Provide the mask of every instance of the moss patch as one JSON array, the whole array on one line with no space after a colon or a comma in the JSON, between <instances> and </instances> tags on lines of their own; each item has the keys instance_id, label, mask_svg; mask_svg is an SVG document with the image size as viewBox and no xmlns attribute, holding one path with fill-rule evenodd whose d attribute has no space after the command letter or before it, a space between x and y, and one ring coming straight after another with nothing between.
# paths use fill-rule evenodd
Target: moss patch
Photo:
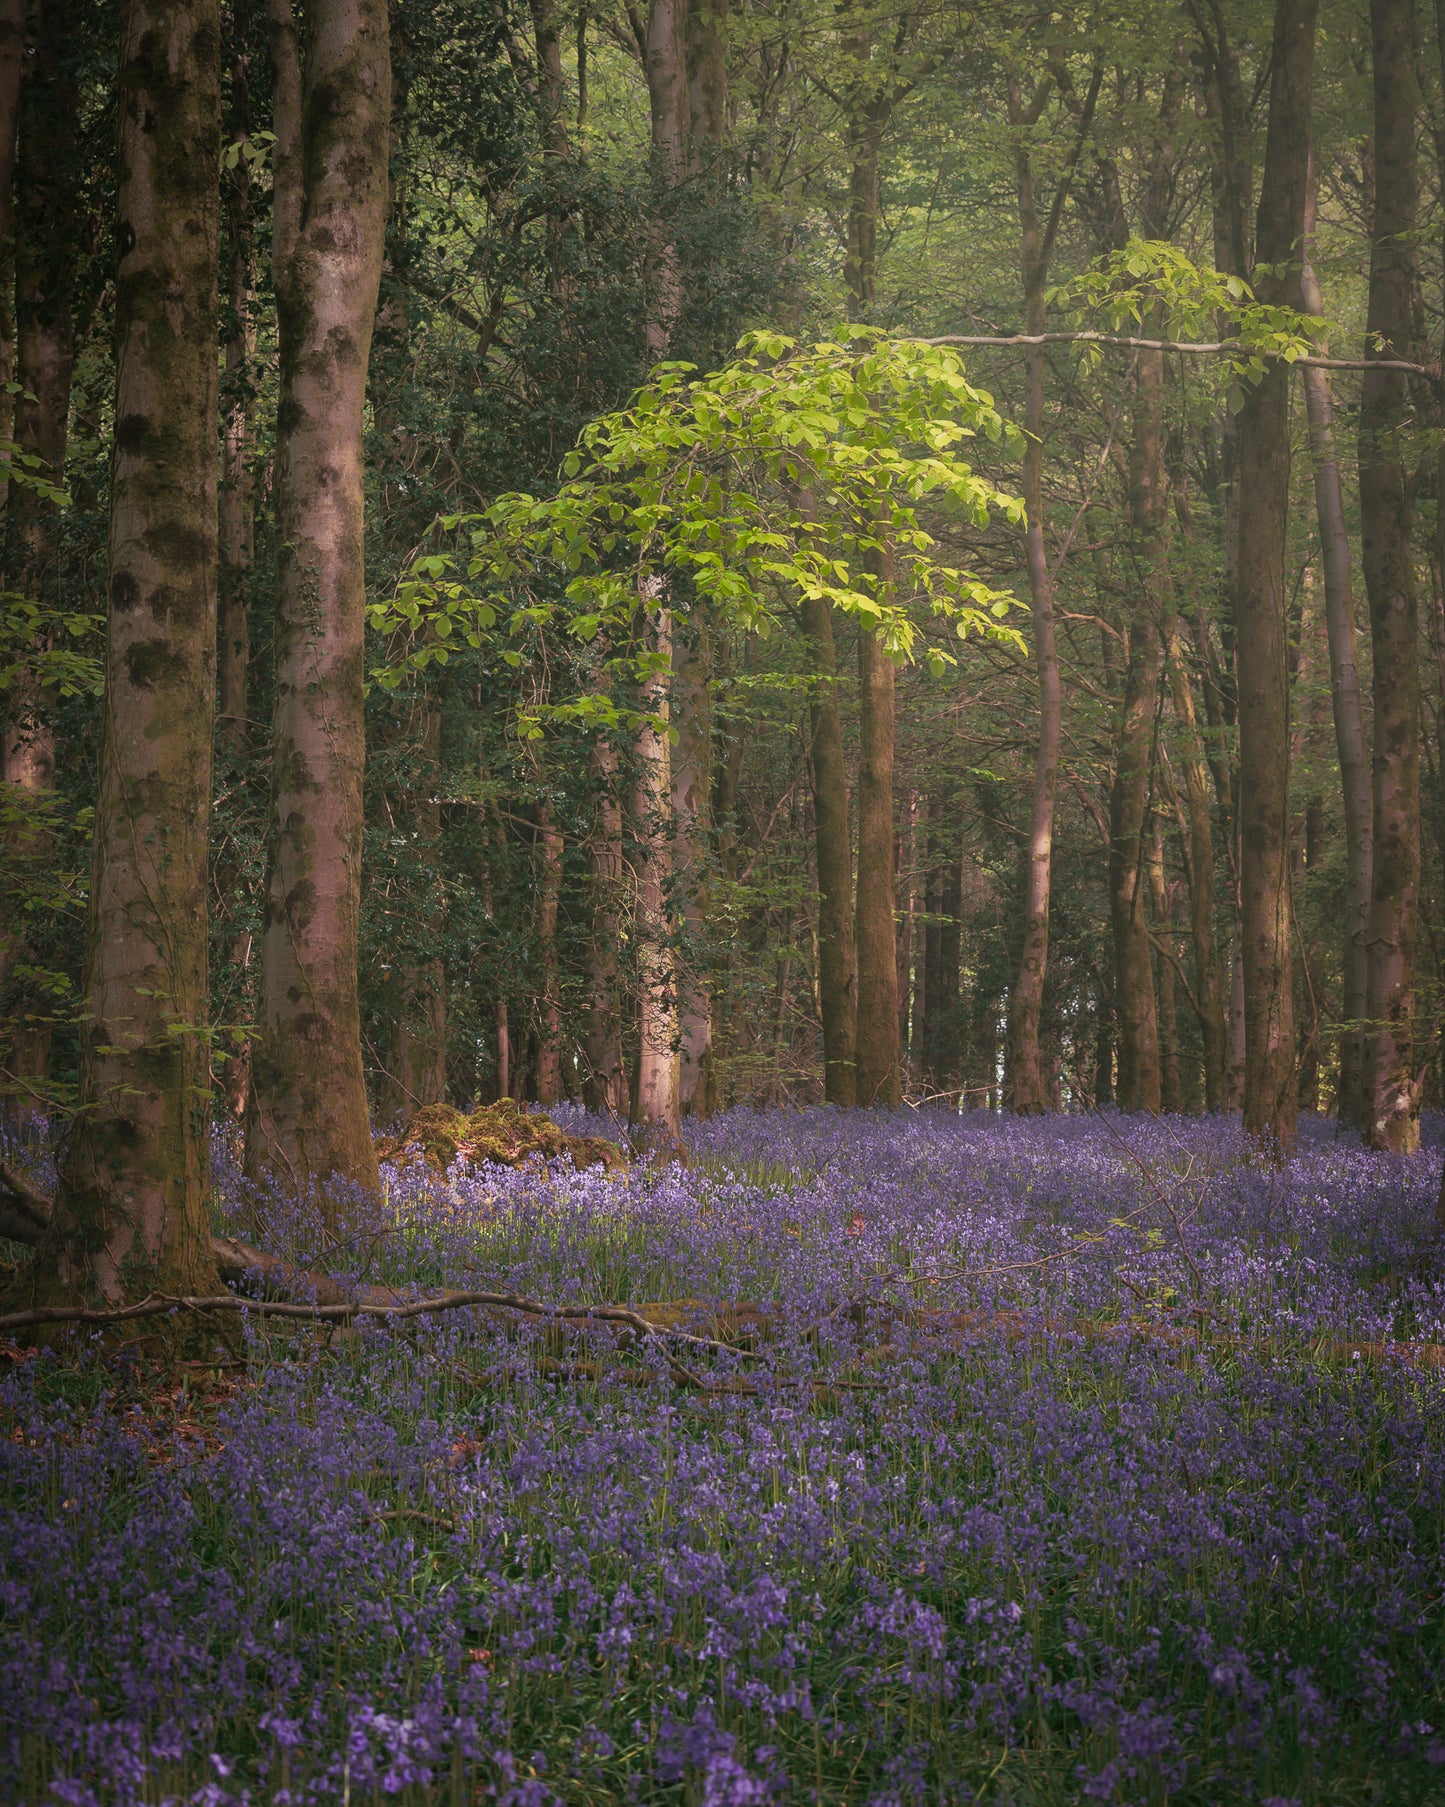
<instances>
[{"instance_id":1,"label":"moss patch","mask_svg":"<svg viewBox=\"0 0 1445 1807\"><path fill-rule=\"evenodd\" d=\"M442 1103L422 1107L395 1136L383 1138L376 1149L380 1160L399 1163L421 1159L435 1171L442 1174L459 1155L475 1165L487 1162L516 1166L533 1157L548 1159L567 1154L578 1168L598 1164L621 1168L627 1161L617 1144L600 1137L568 1135L545 1115L529 1112L508 1098L468 1113Z\"/></svg>"}]
</instances>

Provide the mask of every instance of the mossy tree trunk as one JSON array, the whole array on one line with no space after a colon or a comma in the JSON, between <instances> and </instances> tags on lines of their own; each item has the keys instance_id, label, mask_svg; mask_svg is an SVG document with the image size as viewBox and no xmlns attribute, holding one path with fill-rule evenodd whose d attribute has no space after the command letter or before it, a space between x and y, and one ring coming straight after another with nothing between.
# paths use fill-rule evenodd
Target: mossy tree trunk
<instances>
[{"instance_id":1,"label":"mossy tree trunk","mask_svg":"<svg viewBox=\"0 0 1445 1807\"><path fill-rule=\"evenodd\" d=\"M56 485L64 482L75 343L73 298L79 250L78 95L71 44L79 26L74 0L55 0L31 14L28 65L18 103L18 170L12 171L14 240L14 377L20 392L14 399L13 433L21 458L38 459L41 473ZM63 607L61 509L31 484L9 485L5 523L4 587L55 610ZM33 669L20 671L9 689L3 751L3 780L32 801L53 789L55 770L55 698ZM50 1071L51 1034L47 999L21 982L6 1002L10 1028L0 1048L0 1060L15 1080L46 1080ZM27 825L19 831L27 863L44 858L46 841ZM0 934L0 976L16 963L19 944Z\"/></svg>"},{"instance_id":2,"label":"mossy tree trunk","mask_svg":"<svg viewBox=\"0 0 1445 1807\"><path fill-rule=\"evenodd\" d=\"M121 39L117 220L115 445L111 486L105 700L88 917L80 1097L63 1162L55 1211L27 1283L34 1296L113 1304L157 1290L192 1293L216 1289L208 1220L210 1106L206 1031L207 845L213 717L217 539L217 272L219 217L219 11L216 0L130 0Z\"/></svg>"},{"instance_id":3,"label":"mossy tree trunk","mask_svg":"<svg viewBox=\"0 0 1445 1807\"><path fill-rule=\"evenodd\" d=\"M246 1170L306 1190L336 1177L370 1195L379 1185L363 1074L357 968L363 817L363 413L387 216L390 83L386 0L316 0L308 9L304 59L289 0L269 0L275 104L273 251L280 359L276 473L277 603L275 700L266 905L261 960L259 1037L254 1049Z\"/></svg>"},{"instance_id":4,"label":"mossy tree trunk","mask_svg":"<svg viewBox=\"0 0 1445 1807\"><path fill-rule=\"evenodd\" d=\"M249 164L243 154L223 176L226 278L220 515L217 678L217 727L220 737L239 755L248 741L249 593L254 556L254 488L250 466L253 439L252 412L255 345L254 292L255 270L254 223ZM250 56L243 53L233 64L226 131L231 144L247 144L251 135ZM249 7L238 5L238 37L249 20Z\"/></svg>"},{"instance_id":5,"label":"mossy tree trunk","mask_svg":"<svg viewBox=\"0 0 1445 1807\"><path fill-rule=\"evenodd\" d=\"M1248 390L1239 418L1239 542L1236 614L1240 764L1241 926L1245 1051L1244 1119L1246 1131L1279 1156L1291 1152L1296 1142L1297 1104L1290 885L1289 730L1290 711L1286 563L1290 470L1289 372L1278 363ZM1256 236L1259 298L1266 303L1302 306L1300 272L1312 103L1317 0L1276 0L1268 127Z\"/></svg>"}]
</instances>

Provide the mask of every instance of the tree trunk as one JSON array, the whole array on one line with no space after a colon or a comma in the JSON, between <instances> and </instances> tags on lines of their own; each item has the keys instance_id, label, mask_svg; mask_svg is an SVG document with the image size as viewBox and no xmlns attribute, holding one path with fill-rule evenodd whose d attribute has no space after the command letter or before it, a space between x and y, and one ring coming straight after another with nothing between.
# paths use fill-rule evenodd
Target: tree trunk
<instances>
[{"instance_id":1,"label":"tree trunk","mask_svg":"<svg viewBox=\"0 0 1445 1807\"><path fill-rule=\"evenodd\" d=\"M247 691L249 667L249 588L254 557L253 486L249 463L252 446L251 403L256 330L253 316L254 236L248 164L243 155L223 177L228 292L225 331L220 515L217 684L217 725L221 740L240 753L248 741ZM241 56L232 68L229 134L234 142L250 140L249 56Z\"/></svg>"},{"instance_id":2,"label":"tree trunk","mask_svg":"<svg viewBox=\"0 0 1445 1807\"><path fill-rule=\"evenodd\" d=\"M357 965L364 749L363 410L387 218L390 75L386 0L318 0L309 8L304 80L290 0L269 0L276 127L273 267L277 293L280 370L276 464L277 653L266 911L263 932L259 1038L254 1050L246 1171L308 1190L337 1176L368 1194L379 1187L361 1059Z\"/></svg>"},{"instance_id":3,"label":"tree trunk","mask_svg":"<svg viewBox=\"0 0 1445 1807\"><path fill-rule=\"evenodd\" d=\"M1110 806L1109 876L1115 969L1118 1046L1118 1100L1123 1110L1157 1112L1162 1102L1157 1013L1148 923L1147 836L1162 649L1158 624L1170 613L1167 525L1167 479L1163 462L1163 353L1141 352L1138 360L1130 475L1134 600L1128 624L1128 665L1115 745L1115 767Z\"/></svg>"},{"instance_id":4,"label":"tree trunk","mask_svg":"<svg viewBox=\"0 0 1445 1807\"><path fill-rule=\"evenodd\" d=\"M1290 470L1288 367L1276 363L1248 390L1239 418L1239 566L1237 602L1240 768L1241 902L1245 1032L1245 1130L1280 1157L1294 1150L1297 1120L1289 859L1289 692L1285 569ZM1256 236L1257 258L1273 272L1259 277L1256 291L1264 303L1301 306L1300 273L1318 0L1276 0L1268 132Z\"/></svg>"},{"instance_id":5,"label":"tree trunk","mask_svg":"<svg viewBox=\"0 0 1445 1807\"><path fill-rule=\"evenodd\" d=\"M379 1100L381 1117L391 1120L445 1099L447 1087L447 994L443 961L435 952L445 929L445 904L439 873L441 823L438 800L441 747L441 709L435 697L423 694L417 698L418 733L415 716L407 730L417 757L407 787L395 801L410 852L409 880L421 879L426 891L414 901L412 920L398 925L401 945L393 951L393 1029L387 1069Z\"/></svg>"},{"instance_id":6,"label":"tree trunk","mask_svg":"<svg viewBox=\"0 0 1445 1807\"><path fill-rule=\"evenodd\" d=\"M1359 475L1363 574L1370 608L1373 686L1373 844L1368 938L1366 1087L1368 1140L1377 1147L1411 1153L1419 1144L1415 1072L1414 997L1420 875L1418 611L1411 531L1412 508L1401 448L1412 406L1405 373L1371 368L1363 377L1359 427ZM1412 352L1417 198L1413 7L1404 0L1372 0L1375 210L1372 228L1367 343L1383 357L1408 358Z\"/></svg>"},{"instance_id":7,"label":"tree trunk","mask_svg":"<svg viewBox=\"0 0 1445 1807\"><path fill-rule=\"evenodd\" d=\"M537 853L539 865L535 929L541 968L541 992L538 1003L537 1101L546 1107L557 1103L562 1095L562 1053L561 979L557 940L559 903L562 877L562 835L553 822L549 804L544 800L537 808Z\"/></svg>"},{"instance_id":8,"label":"tree trunk","mask_svg":"<svg viewBox=\"0 0 1445 1807\"><path fill-rule=\"evenodd\" d=\"M641 1122L662 1126L675 1137L680 1127L677 986L669 906L672 876L670 743L667 727L669 716L669 670L663 669L644 684L639 706L663 726L639 728L636 747L638 768L634 807L638 847L637 945L638 949L640 1046L635 1117ZM653 618L652 648L670 664L673 628L668 611L660 608Z\"/></svg>"},{"instance_id":9,"label":"tree trunk","mask_svg":"<svg viewBox=\"0 0 1445 1807\"><path fill-rule=\"evenodd\" d=\"M644 64L649 96L653 196L652 267L644 335L649 362L667 357L673 328L683 303L681 276L674 239L663 218L664 208L686 171L689 104L684 41L686 0L651 0L646 28Z\"/></svg>"},{"instance_id":10,"label":"tree trunk","mask_svg":"<svg viewBox=\"0 0 1445 1807\"><path fill-rule=\"evenodd\" d=\"M584 1101L591 1110L606 1112L619 1121L627 1116L627 1084L621 1036L622 1021L618 953L621 918L623 873L622 812L617 790L617 753L612 743L600 734L593 742L592 762L597 808L590 844L592 923L588 960L588 1013L586 1039L587 1072L583 1084Z\"/></svg>"},{"instance_id":11,"label":"tree trunk","mask_svg":"<svg viewBox=\"0 0 1445 1807\"><path fill-rule=\"evenodd\" d=\"M689 172L694 176L716 176L715 167L729 137L727 52L729 0L687 0L686 41L690 120L689 135Z\"/></svg>"},{"instance_id":12,"label":"tree trunk","mask_svg":"<svg viewBox=\"0 0 1445 1807\"><path fill-rule=\"evenodd\" d=\"M908 1074L917 1049L910 1032L921 1002L914 992L917 915L917 849L918 795L910 791L895 837L894 864L895 886L895 962L898 1005L898 1036L900 1076Z\"/></svg>"},{"instance_id":13,"label":"tree trunk","mask_svg":"<svg viewBox=\"0 0 1445 1807\"><path fill-rule=\"evenodd\" d=\"M1053 589L1044 536L1043 454L1044 350L1032 345L1025 352L1024 448L1020 490L1026 506L1025 547L1038 686L1038 721L1028 839L1022 860L1021 941L1017 972L1009 995L1005 1066L1006 1097L1009 1109L1021 1114L1041 1114L1051 1109L1051 1094L1039 1039L1047 970L1055 804L1062 733L1062 685L1057 651ZM1036 335L1045 331L1048 260L1028 152L1020 132L1020 103L1015 86L1010 89L1010 112L1015 131L1015 184L1020 224L1026 331Z\"/></svg>"},{"instance_id":14,"label":"tree trunk","mask_svg":"<svg viewBox=\"0 0 1445 1807\"><path fill-rule=\"evenodd\" d=\"M1171 901L1165 873L1162 835L1157 819L1153 825L1149 853L1149 880L1155 932L1165 952L1158 954L1156 986L1160 1081L1160 1107L1165 1113L1176 1114L1182 1111L1183 1103L1177 1023L1175 973L1171 957L1174 953Z\"/></svg>"},{"instance_id":15,"label":"tree trunk","mask_svg":"<svg viewBox=\"0 0 1445 1807\"><path fill-rule=\"evenodd\" d=\"M209 1239L209 1118L206 961L207 843L214 699L219 178L219 15L215 0L130 0L123 29L116 91L120 101L117 221L115 449L111 481L106 692L87 927L80 1102L65 1151L55 1212L24 1285L37 1302L62 1297L111 1306L154 1290L204 1294L217 1283Z\"/></svg>"},{"instance_id":16,"label":"tree trunk","mask_svg":"<svg viewBox=\"0 0 1445 1807\"><path fill-rule=\"evenodd\" d=\"M1351 580L1351 557L1334 430L1329 372L1316 368L1302 369L1309 427L1331 673L1331 699L1340 772L1346 847L1345 917L1342 940L1342 1033L1340 1038L1337 1111L1340 1122L1364 1130L1367 1116L1364 1083L1368 972L1367 944L1373 860L1373 810L1370 767L1362 707ZM1301 289L1306 310L1321 314L1322 296L1308 252L1313 233L1314 172L1311 168Z\"/></svg>"},{"instance_id":17,"label":"tree trunk","mask_svg":"<svg viewBox=\"0 0 1445 1807\"><path fill-rule=\"evenodd\" d=\"M682 635L675 659L674 708L678 739L672 758L671 784L678 899L685 947L679 966L679 1097L682 1114L708 1116L716 1106L712 1061L712 1009L707 980L707 917L712 765L711 638L706 623L694 612Z\"/></svg>"},{"instance_id":18,"label":"tree trunk","mask_svg":"<svg viewBox=\"0 0 1445 1807\"><path fill-rule=\"evenodd\" d=\"M960 1083L962 1030L961 951L963 903L963 850L955 827L953 831L953 852L946 869L942 897L943 919L940 940L937 1023L937 1085L951 1089ZM950 1097L950 1103L956 1107L957 1097Z\"/></svg>"},{"instance_id":19,"label":"tree trunk","mask_svg":"<svg viewBox=\"0 0 1445 1807\"><path fill-rule=\"evenodd\" d=\"M16 234L14 262L15 398L12 430L20 457L38 459L44 478L63 485L75 343L72 306L78 253L78 93L71 47L80 26L72 0L56 0L31 15L32 53L19 99L20 160L12 208ZM7 498L6 586L51 609L63 609L60 508L28 483L14 483ZM10 721L4 737L3 779L31 800L53 788L56 757L53 697L33 671L18 673L8 700ZM4 1065L17 1078L43 1080L50 1076L50 1005L23 986L11 1008L12 1026L3 1048ZM26 854L31 861L44 857L44 847L25 826ZM13 961L19 943L0 944L0 976Z\"/></svg>"},{"instance_id":20,"label":"tree trunk","mask_svg":"<svg viewBox=\"0 0 1445 1807\"><path fill-rule=\"evenodd\" d=\"M856 1103L856 986L852 902L852 859L847 784L838 699L838 678L831 606L824 598L805 598L800 605L804 632L810 646L815 680L809 685L810 755L818 884L818 977L827 1102L847 1108Z\"/></svg>"},{"instance_id":21,"label":"tree trunk","mask_svg":"<svg viewBox=\"0 0 1445 1807\"><path fill-rule=\"evenodd\" d=\"M0 249L6 245L11 233L13 178L16 154L28 0L0 0Z\"/></svg>"},{"instance_id":22,"label":"tree trunk","mask_svg":"<svg viewBox=\"0 0 1445 1807\"><path fill-rule=\"evenodd\" d=\"M860 756L858 782L858 856L855 938L857 956L856 1103L864 1108L878 1103L896 1107L901 1101L895 932L893 790L895 715L895 668L879 637L862 627L859 633ZM885 592L891 583L891 552L877 557L875 574Z\"/></svg>"},{"instance_id":23,"label":"tree trunk","mask_svg":"<svg viewBox=\"0 0 1445 1807\"><path fill-rule=\"evenodd\" d=\"M1174 712L1182 731L1181 763L1184 776L1184 825L1187 839L1190 928L1195 970L1195 994L1203 1046L1205 1107L1211 1113L1225 1110L1227 1039L1223 978L1215 934L1215 872L1213 832L1208 785L1191 680L1184 659L1176 613L1167 616L1164 636Z\"/></svg>"}]
</instances>

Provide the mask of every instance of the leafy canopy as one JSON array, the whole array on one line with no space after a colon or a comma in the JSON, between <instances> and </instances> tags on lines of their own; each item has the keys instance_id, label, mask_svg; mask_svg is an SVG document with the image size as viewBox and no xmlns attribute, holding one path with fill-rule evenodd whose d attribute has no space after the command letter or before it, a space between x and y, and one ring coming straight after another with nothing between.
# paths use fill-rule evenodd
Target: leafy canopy
<instances>
[{"instance_id":1,"label":"leafy canopy","mask_svg":"<svg viewBox=\"0 0 1445 1807\"><path fill-rule=\"evenodd\" d=\"M439 525L470 549L421 556L393 597L371 607L371 626L405 640L405 650L373 675L385 688L447 656L458 641L476 648L503 619L513 641L557 623L578 640L629 641L643 612L705 605L765 635L782 607L808 597L824 600L878 634L895 661L912 659L919 642L916 604L951 622L960 639L974 633L1022 644L1006 620L1014 598L937 557L938 543L920 518L925 501L982 528L995 510L1022 523L1023 504L974 470L963 451L978 435L1016 450L1022 437L996 410L991 395L970 385L957 352L852 327L811 347L778 333L753 332L724 369L703 377L688 363L659 364L630 406L590 424L564 463L562 487L548 499L510 492L481 514L446 517ZM616 720L612 703L590 696L549 713ZM934 643L923 655L935 671L953 658ZM639 677L656 668L640 649L634 660ZM500 655L514 666L524 657L514 644Z\"/></svg>"}]
</instances>

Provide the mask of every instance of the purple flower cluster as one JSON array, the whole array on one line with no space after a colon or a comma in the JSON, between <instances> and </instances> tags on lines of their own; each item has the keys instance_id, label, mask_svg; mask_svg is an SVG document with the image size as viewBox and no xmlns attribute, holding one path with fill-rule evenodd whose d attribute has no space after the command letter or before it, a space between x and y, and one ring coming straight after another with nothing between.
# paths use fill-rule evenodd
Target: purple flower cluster
<instances>
[{"instance_id":1,"label":"purple flower cluster","mask_svg":"<svg viewBox=\"0 0 1445 1807\"><path fill-rule=\"evenodd\" d=\"M707 1380L751 1385L700 1393L675 1386L659 1349L458 1315L334 1336L274 1325L248 1332L248 1378L198 1435L167 1426L132 1363L17 1361L0 1387L0 1798L22 1804L460 1802L920 1803L1437 1801L1445 1797L1445 1415L1440 1374L1382 1345L1445 1343L1445 1274L1433 1224L1438 1161L1375 1156L1315 1133L1283 1173L1254 1164L1230 1123L736 1111L690 1131L691 1168L623 1174L566 1167L389 1174L386 1223L343 1240L342 1261L359 1279L501 1286L554 1300L687 1301L701 1327L739 1321L740 1300L765 1308L755 1347L699 1363ZM317 1236L304 1213L246 1196L219 1147L219 1207L281 1253L310 1256Z\"/></svg>"}]
</instances>

